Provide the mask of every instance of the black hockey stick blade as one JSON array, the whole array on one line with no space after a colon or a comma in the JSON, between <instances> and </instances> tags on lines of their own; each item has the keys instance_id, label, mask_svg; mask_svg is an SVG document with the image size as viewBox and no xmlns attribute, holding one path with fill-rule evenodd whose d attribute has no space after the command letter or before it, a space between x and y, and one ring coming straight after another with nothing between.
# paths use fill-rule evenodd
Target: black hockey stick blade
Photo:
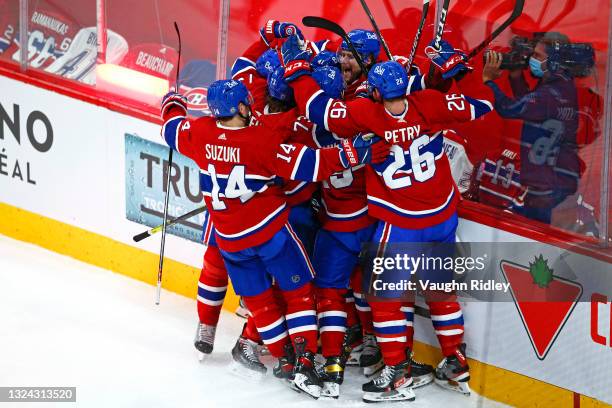
<instances>
[{"instance_id":1,"label":"black hockey stick blade","mask_svg":"<svg viewBox=\"0 0 612 408\"><path fill-rule=\"evenodd\" d=\"M133 235L133 239L135 242L139 242L151 236L151 234L148 230L141 233L134 236Z\"/></svg>"},{"instance_id":2,"label":"black hockey stick blade","mask_svg":"<svg viewBox=\"0 0 612 408\"><path fill-rule=\"evenodd\" d=\"M465 60L468 61L485 49L488 45L504 31L516 20L521 16L523 11L525 0L516 0L514 8L511 14L505 22L503 23L495 30L482 42L477 46L466 56Z\"/></svg>"},{"instance_id":3,"label":"black hockey stick blade","mask_svg":"<svg viewBox=\"0 0 612 408\"><path fill-rule=\"evenodd\" d=\"M361 5L369 19L373 28L377 35L382 45L389 60L393 62L393 56L386 42L383 37L374 17L369 8L365 0L360 0Z\"/></svg>"},{"instance_id":4,"label":"black hockey stick blade","mask_svg":"<svg viewBox=\"0 0 612 408\"><path fill-rule=\"evenodd\" d=\"M341 37L348 45L350 50L360 67L363 72L367 77L368 71L364 63L344 29L336 23L330 20L326 19L322 17L312 16L306 16L302 19L302 23L307 27L320 28L334 33Z\"/></svg>"}]
</instances>

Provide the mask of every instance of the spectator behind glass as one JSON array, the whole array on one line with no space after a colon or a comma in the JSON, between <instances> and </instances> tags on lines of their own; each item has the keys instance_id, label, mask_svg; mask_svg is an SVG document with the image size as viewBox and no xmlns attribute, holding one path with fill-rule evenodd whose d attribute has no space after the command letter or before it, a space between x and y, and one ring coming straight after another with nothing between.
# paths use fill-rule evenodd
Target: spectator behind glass
<instances>
[{"instance_id":1,"label":"spectator behind glass","mask_svg":"<svg viewBox=\"0 0 612 408\"><path fill-rule=\"evenodd\" d=\"M569 69L561 64L556 51L569 42L567 37L558 33L551 32L543 35L536 44L527 69L538 81L534 88L530 89L524 74L524 69L511 70L509 76L514 98L506 96L503 92L493 81L501 76L502 54L491 51L487 56L484 75L488 85L495 93L495 107L499 115L507 119L519 119L524 120L520 140L520 182L527 191L523 208L515 208L515 211L529 218L551 224L552 210L568 197L576 192L579 180L584 168L577 151L576 136L578 125L578 102L576 86Z\"/></svg>"}]
</instances>

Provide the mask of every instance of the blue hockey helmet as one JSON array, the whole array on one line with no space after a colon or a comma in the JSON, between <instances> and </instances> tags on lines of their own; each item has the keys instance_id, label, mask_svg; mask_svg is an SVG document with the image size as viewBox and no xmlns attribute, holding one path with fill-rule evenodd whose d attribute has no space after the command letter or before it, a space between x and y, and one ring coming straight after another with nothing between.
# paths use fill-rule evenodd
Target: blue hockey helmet
<instances>
[{"instance_id":1,"label":"blue hockey helmet","mask_svg":"<svg viewBox=\"0 0 612 408\"><path fill-rule=\"evenodd\" d=\"M270 96L276 99L283 101L289 101L293 99L293 91L287 82L284 77L285 70L282 66L278 66L268 77L268 92Z\"/></svg>"},{"instance_id":2,"label":"blue hockey helmet","mask_svg":"<svg viewBox=\"0 0 612 408\"><path fill-rule=\"evenodd\" d=\"M252 97L246 87L241 81L233 80L219 80L212 83L207 90L207 102L212 113L216 118L225 117L231 117L235 115L239 112L238 107L240 103L250 106L253 102Z\"/></svg>"},{"instance_id":3,"label":"blue hockey helmet","mask_svg":"<svg viewBox=\"0 0 612 408\"><path fill-rule=\"evenodd\" d=\"M356 29L349 32L348 36L358 53L364 61L371 55L373 56L373 60L376 61L380 51L380 43L377 36L374 32L362 29ZM341 50L350 51L348 44L343 39L341 46Z\"/></svg>"},{"instance_id":4,"label":"blue hockey helmet","mask_svg":"<svg viewBox=\"0 0 612 408\"><path fill-rule=\"evenodd\" d=\"M312 59L311 64L312 68L315 69L327 66L340 67L340 61L337 54L326 50L323 50Z\"/></svg>"},{"instance_id":5,"label":"blue hockey helmet","mask_svg":"<svg viewBox=\"0 0 612 408\"><path fill-rule=\"evenodd\" d=\"M368 76L368 92L371 96L375 88L378 89L383 99L390 99L405 96L407 90L408 80L407 73L400 63L393 61L385 61L374 65L370 70Z\"/></svg>"},{"instance_id":6,"label":"blue hockey helmet","mask_svg":"<svg viewBox=\"0 0 612 408\"><path fill-rule=\"evenodd\" d=\"M318 68L313 71L312 76L325 93L332 98L336 99L341 97L344 91L344 81L341 73L338 67L326 66Z\"/></svg>"},{"instance_id":7,"label":"blue hockey helmet","mask_svg":"<svg viewBox=\"0 0 612 408\"><path fill-rule=\"evenodd\" d=\"M257 59L256 64L256 70L262 77L266 78L280 65L280 61L276 50L270 49L265 52Z\"/></svg>"}]
</instances>

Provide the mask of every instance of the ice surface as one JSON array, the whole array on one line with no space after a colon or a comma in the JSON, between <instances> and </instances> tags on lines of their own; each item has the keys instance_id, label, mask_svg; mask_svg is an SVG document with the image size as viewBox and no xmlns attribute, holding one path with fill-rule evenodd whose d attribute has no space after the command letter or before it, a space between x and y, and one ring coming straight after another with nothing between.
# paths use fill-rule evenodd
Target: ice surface
<instances>
[{"instance_id":1,"label":"ice surface","mask_svg":"<svg viewBox=\"0 0 612 408\"><path fill-rule=\"evenodd\" d=\"M232 360L229 352L245 320L223 311L213 354L200 364L192 343L197 319L195 301L169 292L163 291L160 306L154 306L154 287L109 271L0 235L0 386L77 386L77 404L54 404L60 407L191 407L206 408L231 406L255 408L274 407L347 407L366 406L361 401L361 385L365 380L356 368L349 368L340 401L315 401L302 394L297 394L272 376L270 369L263 383L248 383L230 373L228 367ZM433 385L416 390L416 402L383 404L382 406L438 407L500 407L505 406L474 394L466 397ZM21 403L17 407L47 407L53 404Z\"/></svg>"}]
</instances>

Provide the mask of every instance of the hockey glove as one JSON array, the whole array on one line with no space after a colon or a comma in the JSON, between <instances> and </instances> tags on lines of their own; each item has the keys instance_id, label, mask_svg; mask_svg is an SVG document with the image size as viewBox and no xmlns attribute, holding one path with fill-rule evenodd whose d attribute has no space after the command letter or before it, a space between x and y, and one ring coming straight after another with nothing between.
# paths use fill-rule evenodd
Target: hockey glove
<instances>
[{"instance_id":1,"label":"hockey glove","mask_svg":"<svg viewBox=\"0 0 612 408\"><path fill-rule=\"evenodd\" d=\"M355 93L355 97L358 98L369 98L369 93L368 80L364 81L356 88Z\"/></svg>"},{"instance_id":2,"label":"hockey glove","mask_svg":"<svg viewBox=\"0 0 612 408\"><path fill-rule=\"evenodd\" d=\"M297 35L302 41L304 38L299 28L295 24L286 22L280 22L276 20L268 20L264 26L260 29L260 33L261 37L264 42L268 47L273 48L276 44L278 39L282 38L286 38L292 35Z\"/></svg>"},{"instance_id":3,"label":"hockey glove","mask_svg":"<svg viewBox=\"0 0 612 408\"><path fill-rule=\"evenodd\" d=\"M340 159L344 168L350 168L360 164L375 163L379 163L384 161L388 157L390 149L388 144L384 143L379 137L372 134L361 134L352 139L342 139L340 149Z\"/></svg>"},{"instance_id":4,"label":"hockey glove","mask_svg":"<svg viewBox=\"0 0 612 408\"><path fill-rule=\"evenodd\" d=\"M281 61L285 69L284 77L286 81L290 82L303 75L310 74L311 68L310 62L311 56L311 52L305 47L305 43L299 39L296 35L292 35L284 42L281 48Z\"/></svg>"},{"instance_id":5,"label":"hockey glove","mask_svg":"<svg viewBox=\"0 0 612 408\"><path fill-rule=\"evenodd\" d=\"M187 110L188 100L182 95L173 91L169 91L162 99L160 112L162 119L165 121L169 119L173 116L187 116Z\"/></svg>"},{"instance_id":6,"label":"hockey glove","mask_svg":"<svg viewBox=\"0 0 612 408\"><path fill-rule=\"evenodd\" d=\"M465 61L465 53L456 49L449 43L441 39L440 44L440 49L436 49L434 41L433 41L426 47L425 52L432 61L442 73L442 77L444 80L455 77L460 74L464 74L472 70L474 68Z\"/></svg>"}]
</instances>

